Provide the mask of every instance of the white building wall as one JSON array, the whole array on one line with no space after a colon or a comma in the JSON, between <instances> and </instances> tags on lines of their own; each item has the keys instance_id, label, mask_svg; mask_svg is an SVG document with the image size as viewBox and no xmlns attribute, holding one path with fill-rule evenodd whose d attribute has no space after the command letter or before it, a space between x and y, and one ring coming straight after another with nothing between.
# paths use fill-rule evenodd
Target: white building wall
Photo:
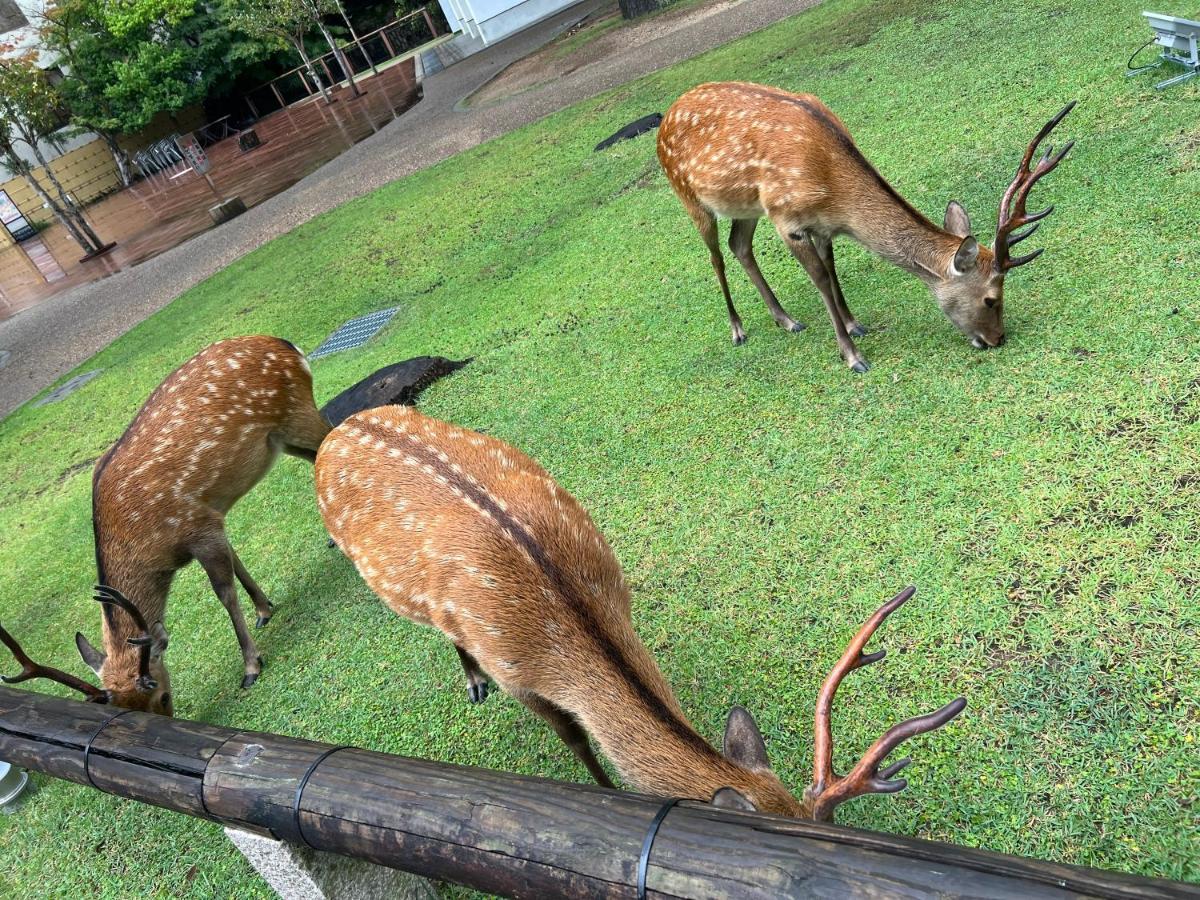
<instances>
[{"instance_id":1,"label":"white building wall","mask_svg":"<svg viewBox=\"0 0 1200 900\"><path fill-rule=\"evenodd\" d=\"M442 9L453 29L473 36L480 37L485 45L499 41L581 1L579 0L439 0Z\"/></svg>"}]
</instances>

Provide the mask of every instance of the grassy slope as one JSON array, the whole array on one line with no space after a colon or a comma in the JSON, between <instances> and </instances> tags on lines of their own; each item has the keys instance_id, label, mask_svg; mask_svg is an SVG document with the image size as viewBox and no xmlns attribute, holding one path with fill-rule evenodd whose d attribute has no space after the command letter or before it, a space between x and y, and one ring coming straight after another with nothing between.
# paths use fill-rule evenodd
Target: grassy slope
<instances>
[{"instance_id":1,"label":"grassy slope","mask_svg":"<svg viewBox=\"0 0 1200 900\"><path fill-rule=\"evenodd\" d=\"M1144 30L1134 9L1118 0L1054 0L1007 7L831 0L813 12L574 108L349 204L284 236L198 287L85 365L108 371L65 404L19 411L1 424L0 613L39 658L81 672L69 635L79 626L95 637L86 463L118 435L142 399L171 368L214 338L252 332L283 333L309 349L346 317L398 302L404 310L369 347L315 364L320 399L384 363L413 354L475 355L474 364L427 395L427 411L506 438L535 456L585 503L614 544L635 589L635 619L701 731L715 738L732 702L755 710L784 781L802 786L810 756L810 710L819 681L868 610L910 580L922 592L880 635L890 659L846 684L836 728L843 766L887 725L964 692L972 708L946 731L919 741L907 793L855 802L840 818L849 824L1130 871L1197 880L1198 582L1200 479L1198 88L1152 92L1149 78L1124 80L1119 63ZM733 351L708 260L654 162L651 137L593 156L596 140L702 80L737 77L819 92L851 126L864 150L918 207L933 214L957 196L988 235L996 202L1027 136L1069 97L1083 101L1063 129L1080 139L1072 158L1041 189L1059 208L1044 233L1050 251L1008 286L1009 343L1001 352L977 353L952 331L916 281L847 244L840 252L841 277L858 316L876 330L861 343L876 369L856 378L842 366L816 293L765 228L759 257L787 307L813 327L797 337L775 329L741 273L733 279L751 342ZM171 658L180 715L572 780L585 775L547 729L503 695L478 708L466 704L457 660L443 639L388 614L339 555L325 548L305 465L287 459L231 515L232 541L280 609L260 641L269 665L256 688L242 693L234 634L195 566L181 574L170 601ZM80 895L262 896L265 890L215 827L59 783L46 783L17 816L0 820L0 894Z\"/></svg>"}]
</instances>

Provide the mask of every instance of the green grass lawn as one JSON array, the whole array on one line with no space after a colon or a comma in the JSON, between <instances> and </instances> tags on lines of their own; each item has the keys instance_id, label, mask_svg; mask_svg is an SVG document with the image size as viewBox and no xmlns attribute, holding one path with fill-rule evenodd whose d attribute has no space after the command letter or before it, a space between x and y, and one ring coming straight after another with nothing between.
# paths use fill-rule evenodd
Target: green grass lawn
<instances>
[{"instance_id":1,"label":"green grass lawn","mask_svg":"<svg viewBox=\"0 0 1200 900\"><path fill-rule=\"evenodd\" d=\"M532 455L585 504L614 546L634 589L634 619L700 731L716 741L731 703L756 713L781 777L799 790L809 779L812 705L821 680L863 618L907 582L921 591L876 637L889 660L847 680L836 713L837 758L844 768L888 725L964 693L971 707L947 729L914 742L909 791L844 806L844 824L1137 873L1200 880L1197 792L1200 787L1200 546L1200 87L1153 91L1154 75L1124 79L1124 60L1146 31L1135 6L1116 0L1040 0L1020 5L832 0L770 29L587 102L355 201L280 238L201 284L80 368L106 372L62 404L20 410L0 424L0 615L38 659L83 674L71 637L77 628L98 640L89 511L90 463L116 438L160 378L217 337L260 332L285 335L309 350L345 318L398 303L402 311L373 343L314 363L320 402L384 363L426 352L476 360L424 396L426 412L504 438ZM593 155L596 141L702 81L736 77L819 93L846 122L867 155L917 207L938 218L950 197L963 201L989 245L996 207L1027 139L1070 98L1081 102L1060 131L1079 140L1074 153L1037 191L1058 208L1042 233L1047 255L1011 278L1006 290L1008 345L979 353L951 328L920 283L847 243L840 244L839 275L855 313L874 331L859 343L875 367L863 378L846 371L817 293L768 228L759 229L760 262L787 309L811 327L797 336L777 329L733 262L730 277L751 340L734 350L706 253L657 166L651 135ZM307 465L287 458L230 515L231 540L279 609L260 639L268 667L252 691L240 691L241 662L227 617L195 565L180 574L170 600L171 666L179 716L575 781L586 774L543 724L503 694L470 707L450 643L389 613L323 538ZM39 777L40 790L0 827L0 896L267 896L267 890L215 826Z\"/></svg>"}]
</instances>

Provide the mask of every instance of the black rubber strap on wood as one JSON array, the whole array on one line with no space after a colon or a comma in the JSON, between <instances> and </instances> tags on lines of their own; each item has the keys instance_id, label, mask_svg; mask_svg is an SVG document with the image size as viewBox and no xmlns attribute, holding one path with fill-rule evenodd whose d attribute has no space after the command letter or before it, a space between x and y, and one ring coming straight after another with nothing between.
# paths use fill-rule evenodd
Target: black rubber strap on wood
<instances>
[{"instance_id":1,"label":"black rubber strap on wood","mask_svg":"<svg viewBox=\"0 0 1200 900\"><path fill-rule=\"evenodd\" d=\"M347 745L343 745L330 748L317 757L310 766L299 783L294 797L294 828L298 837L303 844L311 849L318 849L308 841L304 835L300 816L302 795L308 782L320 764L333 754L339 751L353 748Z\"/></svg>"},{"instance_id":2,"label":"black rubber strap on wood","mask_svg":"<svg viewBox=\"0 0 1200 900\"><path fill-rule=\"evenodd\" d=\"M201 777L200 793L199 797L201 806L206 816L213 821L219 822L223 821L211 814L205 798L205 780L204 776L207 775L207 766L206 764L205 773ZM207 760L210 762L218 757L227 743L234 738L242 736L246 732L235 732L226 736Z\"/></svg>"},{"instance_id":3,"label":"black rubber strap on wood","mask_svg":"<svg viewBox=\"0 0 1200 900\"><path fill-rule=\"evenodd\" d=\"M666 801L660 808L648 827L642 846L637 868L637 900L646 900L646 888L649 860L654 841L661 825L669 813L683 798L674 798Z\"/></svg>"},{"instance_id":4,"label":"black rubber strap on wood","mask_svg":"<svg viewBox=\"0 0 1200 900\"><path fill-rule=\"evenodd\" d=\"M108 726L112 722L118 718L135 710L123 709L114 713L104 720L89 739L84 749L83 762L85 776L89 784L94 788L103 792L103 789L98 786L91 777L89 764L90 760L90 755L94 741Z\"/></svg>"}]
</instances>

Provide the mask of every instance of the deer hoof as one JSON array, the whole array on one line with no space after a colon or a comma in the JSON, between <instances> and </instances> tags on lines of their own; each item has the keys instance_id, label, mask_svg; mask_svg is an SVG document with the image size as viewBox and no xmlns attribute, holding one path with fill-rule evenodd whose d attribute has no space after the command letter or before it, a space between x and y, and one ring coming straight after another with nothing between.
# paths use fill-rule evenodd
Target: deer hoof
<instances>
[{"instance_id":1,"label":"deer hoof","mask_svg":"<svg viewBox=\"0 0 1200 900\"><path fill-rule=\"evenodd\" d=\"M336 548L337 546L336 542L331 536L327 542L327 547L332 548Z\"/></svg>"},{"instance_id":2,"label":"deer hoof","mask_svg":"<svg viewBox=\"0 0 1200 900\"><path fill-rule=\"evenodd\" d=\"M851 327L849 330L849 334L855 337L863 337L869 333L867 328L856 322Z\"/></svg>"},{"instance_id":3,"label":"deer hoof","mask_svg":"<svg viewBox=\"0 0 1200 900\"><path fill-rule=\"evenodd\" d=\"M263 616L259 615L256 620L256 628L263 628L268 624L272 617L271 615Z\"/></svg>"},{"instance_id":4,"label":"deer hoof","mask_svg":"<svg viewBox=\"0 0 1200 900\"><path fill-rule=\"evenodd\" d=\"M797 333L805 330L807 326L802 323L794 321L782 323L780 324L786 330L793 333Z\"/></svg>"},{"instance_id":5,"label":"deer hoof","mask_svg":"<svg viewBox=\"0 0 1200 900\"><path fill-rule=\"evenodd\" d=\"M251 674L248 674L243 677L241 684L241 689L249 689L257 680L260 673L255 673Z\"/></svg>"},{"instance_id":6,"label":"deer hoof","mask_svg":"<svg viewBox=\"0 0 1200 900\"><path fill-rule=\"evenodd\" d=\"M865 359L858 359L849 366L853 371L859 374L865 374L870 370L870 365Z\"/></svg>"},{"instance_id":7,"label":"deer hoof","mask_svg":"<svg viewBox=\"0 0 1200 900\"><path fill-rule=\"evenodd\" d=\"M469 702L473 704L481 704L487 699L489 687L487 681L477 684L473 684L468 687Z\"/></svg>"},{"instance_id":8,"label":"deer hoof","mask_svg":"<svg viewBox=\"0 0 1200 900\"><path fill-rule=\"evenodd\" d=\"M740 346L745 344L747 340L746 336L742 331L733 335L732 342L733 346Z\"/></svg>"}]
</instances>

